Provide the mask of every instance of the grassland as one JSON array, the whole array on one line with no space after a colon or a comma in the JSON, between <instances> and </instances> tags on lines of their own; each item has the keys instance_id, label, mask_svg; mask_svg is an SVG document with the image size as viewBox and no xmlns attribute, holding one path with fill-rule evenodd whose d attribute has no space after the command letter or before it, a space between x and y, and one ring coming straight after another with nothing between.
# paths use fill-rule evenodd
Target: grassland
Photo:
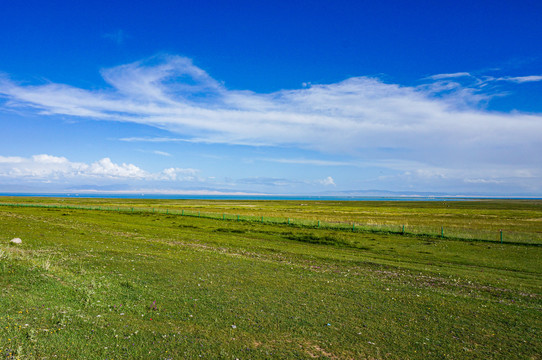
<instances>
[{"instance_id":1,"label":"grassland","mask_svg":"<svg viewBox=\"0 0 542 360\"><path fill-rule=\"evenodd\" d=\"M195 358L251 359L286 358L372 359L540 359L542 320L542 247L535 242L502 243L379 232L353 232L252 221L227 221L194 216L180 216L175 210L260 217L418 226L507 231L525 234L542 233L542 203L534 201L408 202L313 202L80 199L24 198L1 198L2 203L52 204L153 209L157 212L105 211L59 208L0 206L0 358L11 359L172 359ZM16 236L24 240L19 246L8 242Z\"/></svg>"}]
</instances>

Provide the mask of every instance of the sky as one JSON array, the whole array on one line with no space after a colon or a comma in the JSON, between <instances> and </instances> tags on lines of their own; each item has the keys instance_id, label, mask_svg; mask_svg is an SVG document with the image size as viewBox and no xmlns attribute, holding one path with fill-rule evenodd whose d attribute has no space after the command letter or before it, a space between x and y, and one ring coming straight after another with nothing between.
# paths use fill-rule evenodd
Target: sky
<instances>
[{"instance_id":1,"label":"sky","mask_svg":"<svg viewBox=\"0 0 542 360\"><path fill-rule=\"evenodd\" d=\"M3 1L0 16L0 192L220 194L262 194L295 195L353 194L376 190L403 193L497 196L542 196L542 2L538 1L275 1L13 1Z\"/></svg>"}]
</instances>

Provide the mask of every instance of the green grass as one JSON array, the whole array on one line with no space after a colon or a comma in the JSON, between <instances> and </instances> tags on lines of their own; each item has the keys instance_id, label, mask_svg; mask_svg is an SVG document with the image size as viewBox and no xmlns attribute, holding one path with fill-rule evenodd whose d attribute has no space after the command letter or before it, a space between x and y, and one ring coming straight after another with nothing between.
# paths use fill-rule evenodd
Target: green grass
<instances>
[{"instance_id":1,"label":"green grass","mask_svg":"<svg viewBox=\"0 0 542 360\"><path fill-rule=\"evenodd\" d=\"M542 245L542 200L506 200L448 201L352 201L345 202L331 201L313 201L307 202L287 201L169 200L81 199L74 198L24 198L24 206L43 206L78 207L112 211L164 213L238 221L246 221L279 224L288 224L302 227L385 233L403 233L439 237L496 242L521 243ZM4 197L0 205L16 204L22 201L19 197Z\"/></svg>"},{"instance_id":2,"label":"green grass","mask_svg":"<svg viewBox=\"0 0 542 360\"><path fill-rule=\"evenodd\" d=\"M542 321L541 300L542 247L537 246L386 233L354 232L242 221L227 221L160 213L125 212L0 206L0 358L40 359L44 358L79 359L172 359L195 358L251 359L286 358L396 359L540 359ZM537 201L488 201L453 203L391 203L283 202L86 199L3 198L0 202L12 202L133 207L207 212L344 222L373 218L375 223L401 223L408 219L410 225L431 226L450 220L444 225L480 229L503 225L518 232L540 232L542 207ZM10 238L21 237L22 245L9 244Z\"/></svg>"}]
</instances>

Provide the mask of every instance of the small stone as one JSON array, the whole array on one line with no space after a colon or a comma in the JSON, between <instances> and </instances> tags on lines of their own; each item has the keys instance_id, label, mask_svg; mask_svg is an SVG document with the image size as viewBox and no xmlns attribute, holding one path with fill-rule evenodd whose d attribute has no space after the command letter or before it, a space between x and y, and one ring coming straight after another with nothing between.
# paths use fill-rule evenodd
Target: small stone
<instances>
[{"instance_id":1,"label":"small stone","mask_svg":"<svg viewBox=\"0 0 542 360\"><path fill-rule=\"evenodd\" d=\"M15 238L9 241L12 243L17 244L21 244L22 242L23 241L19 238Z\"/></svg>"},{"instance_id":2,"label":"small stone","mask_svg":"<svg viewBox=\"0 0 542 360\"><path fill-rule=\"evenodd\" d=\"M231 325L232 329L236 329L236 325L232 325L232 327Z\"/></svg>"}]
</instances>

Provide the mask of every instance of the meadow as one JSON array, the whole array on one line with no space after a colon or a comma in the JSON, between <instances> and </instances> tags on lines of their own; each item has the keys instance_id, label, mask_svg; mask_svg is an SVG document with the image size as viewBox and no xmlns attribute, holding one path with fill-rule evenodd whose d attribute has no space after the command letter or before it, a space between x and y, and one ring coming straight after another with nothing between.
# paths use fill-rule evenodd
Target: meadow
<instances>
[{"instance_id":1,"label":"meadow","mask_svg":"<svg viewBox=\"0 0 542 360\"><path fill-rule=\"evenodd\" d=\"M531 200L488 200L445 202L372 202L153 200L2 197L0 211L0 359L178 359L191 358L250 359L289 358L360 359L541 359L542 342L542 245L542 201ZM22 238L22 245L8 242L15 237ZM499 232L504 229L505 239L501 244Z\"/></svg>"}]
</instances>

